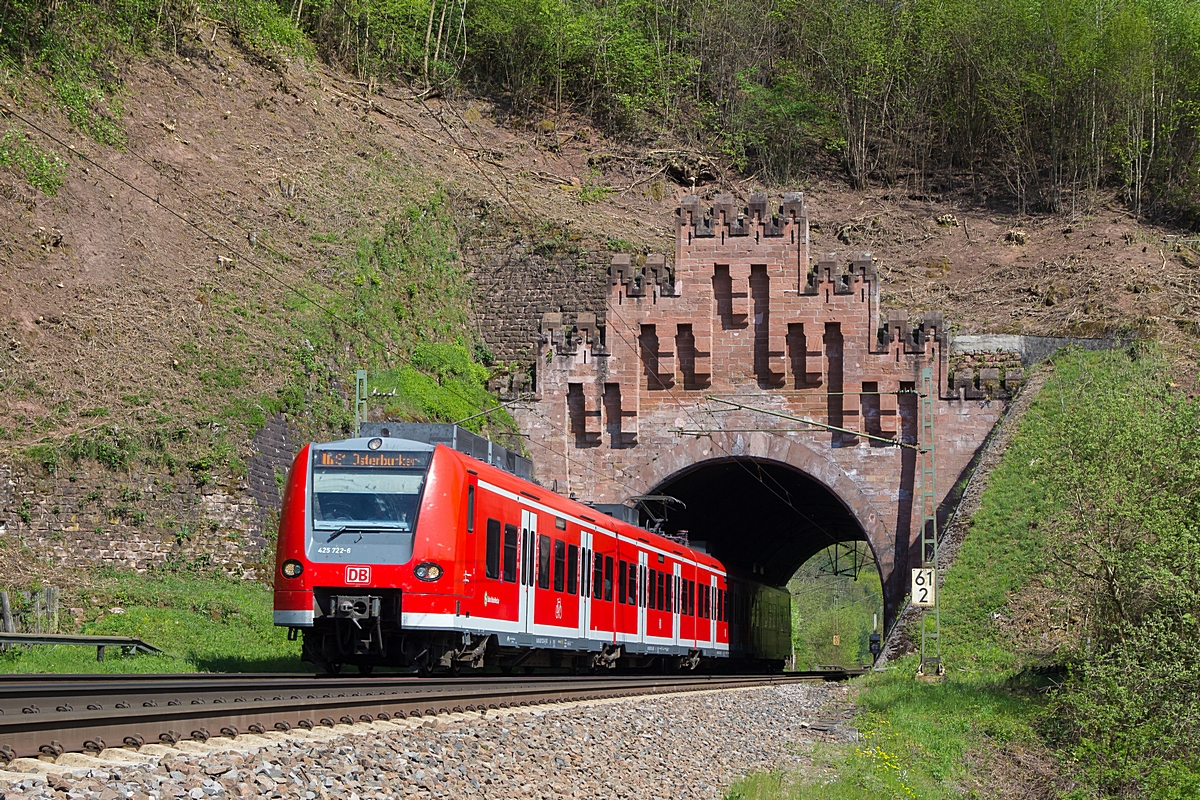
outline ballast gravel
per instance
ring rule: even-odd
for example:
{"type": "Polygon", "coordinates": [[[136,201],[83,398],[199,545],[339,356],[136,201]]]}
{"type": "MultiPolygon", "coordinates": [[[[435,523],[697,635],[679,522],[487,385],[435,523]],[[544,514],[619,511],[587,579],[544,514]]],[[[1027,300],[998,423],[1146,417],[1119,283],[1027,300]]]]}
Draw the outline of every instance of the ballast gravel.
{"type": "Polygon", "coordinates": [[[75,754],[63,756],[56,765],[22,758],[9,767],[41,773],[0,772],[0,797],[87,800],[221,800],[246,797],[357,800],[392,798],[720,798],[738,777],[750,771],[805,767],[814,741],[854,740],[857,732],[844,724],[847,688],[837,684],[794,684],[775,687],[656,696],[369,723],[224,739],[175,746],[145,745],[138,751],[108,750],[97,759],[75,754]]]}

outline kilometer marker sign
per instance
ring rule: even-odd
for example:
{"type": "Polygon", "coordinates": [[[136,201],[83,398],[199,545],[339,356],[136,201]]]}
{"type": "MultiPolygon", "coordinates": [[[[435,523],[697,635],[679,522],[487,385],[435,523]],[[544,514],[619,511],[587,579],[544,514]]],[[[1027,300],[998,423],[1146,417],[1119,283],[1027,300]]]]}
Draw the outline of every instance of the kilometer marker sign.
{"type": "Polygon", "coordinates": [[[923,607],[931,607],[935,606],[936,590],[936,568],[931,568],[912,568],[911,601],[914,606],[923,607]]]}

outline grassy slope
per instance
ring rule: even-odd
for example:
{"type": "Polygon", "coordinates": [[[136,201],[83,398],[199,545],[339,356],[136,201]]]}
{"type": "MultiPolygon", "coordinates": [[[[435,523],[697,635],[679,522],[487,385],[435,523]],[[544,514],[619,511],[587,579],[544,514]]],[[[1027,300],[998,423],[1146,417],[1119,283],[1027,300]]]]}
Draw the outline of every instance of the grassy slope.
{"type": "Polygon", "coordinates": [[[826,752],[839,777],[831,784],[811,787],[795,776],[753,775],[731,789],[730,798],[849,798],[906,797],[935,798],[1008,796],[1015,787],[1007,784],[1005,768],[1017,758],[1034,763],[1042,746],[1033,726],[1042,703],[1026,668],[1036,665],[1037,657],[1023,653],[1001,627],[1009,597],[1025,588],[1045,554],[1036,522],[1047,511],[1045,493],[1026,476],[1030,461],[1039,457],[1047,443],[1046,431],[1065,413],[1056,396],[1058,382],[1069,381],[1077,363],[1106,356],[1092,354],[1065,355],[1021,423],[1018,433],[992,476],[980,508],[953,567],[946,572],[942,593],[942,627],[947,677],[941,684],[918,683],[914,678],[917,663],[914,656],[897,661],[885,672],[872,674],[860,683],[857,700],[861,713],[856,722],[863,739],[855,747],[826,752]]]}

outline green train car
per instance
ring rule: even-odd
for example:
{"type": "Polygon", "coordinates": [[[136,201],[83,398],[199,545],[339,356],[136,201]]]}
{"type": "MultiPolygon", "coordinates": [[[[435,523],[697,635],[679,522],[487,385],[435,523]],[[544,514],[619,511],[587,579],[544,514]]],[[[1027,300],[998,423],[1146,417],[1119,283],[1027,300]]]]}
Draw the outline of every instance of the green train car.
{"type": "Polygon", "coordinates": [[[745,576],[730,573],[730,591],[728,599],[730,618],[730,666],[738,665],[769,672],[781,672],[792,651],[791,632],[791,598],[788,590],[764,585],[745,576]]]}

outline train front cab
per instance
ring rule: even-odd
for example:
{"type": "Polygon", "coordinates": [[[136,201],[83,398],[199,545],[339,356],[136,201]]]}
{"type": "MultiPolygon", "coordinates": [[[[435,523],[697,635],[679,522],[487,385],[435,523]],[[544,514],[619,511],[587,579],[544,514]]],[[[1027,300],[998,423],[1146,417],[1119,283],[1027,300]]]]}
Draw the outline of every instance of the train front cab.
{"type": "MultiPolygon", "coordinates": [[[[411,609],[426,615],[453,614],[465,597],[454,589],[464,585],[456,538],[466,511],[456,501],[464,478],[458,460],[439,457],[436,447],[408,440],[364,438],[305,446],[296,457],[284,489],[277,548],[275,623],[304,636],[303,658],[333,672],[344,663],[355,663],[365,672],[379,664],[409,665],[428,658],[431,635],[407,636],[402,616],[411,609]]],[[[452,632],[431,638],[453,642],[452,632]]]]}

